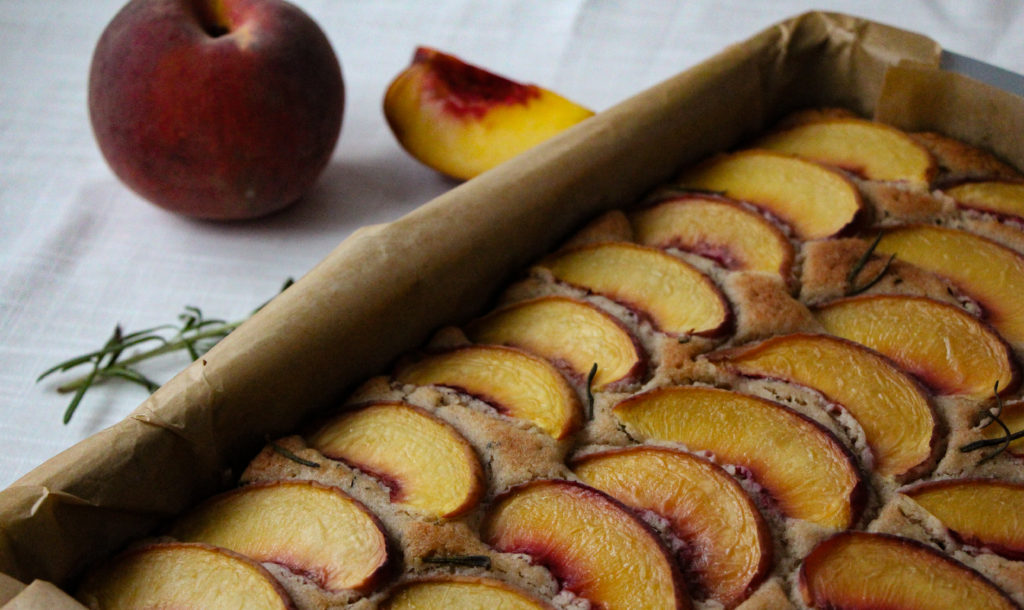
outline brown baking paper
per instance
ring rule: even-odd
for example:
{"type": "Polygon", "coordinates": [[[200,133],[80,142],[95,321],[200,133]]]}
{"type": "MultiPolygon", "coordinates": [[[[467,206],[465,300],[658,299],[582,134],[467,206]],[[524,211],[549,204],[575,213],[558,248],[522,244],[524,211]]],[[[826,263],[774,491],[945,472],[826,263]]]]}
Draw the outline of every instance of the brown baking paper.
{"type": "MultiPolygon", "coordinates": [[[[84,566],[151,532],[165,520],[229,484],[267,438],[288,433],[313,412],[334,405],[359,381],[387,369],[394,357],[423,343],[438,326],[461,323],[481,311],[512,275],[596,213],[633,202],[690,162],[738,143],[787,112],[802,106],[842,105],[871,116],[884,89],[902,88],[884,76],[890,67],[908,60],[935,73],[941,49],[926,37],[844,15],[811,12],[776,25],[661,84],[587,120],[537,148],[448,192],[398,221],[358,230],[312,271],[144,402],[129,418],[56,456],[0,493],[0,571],[26,582],[39,578],[69,587],[84,566]]],[[[981,114],[964,127],[970,142],[992,115],[981,114]]],[[[970,86],[959,95],[971,100],[970,86]]],[[[893,104],[882,104],[890,117],[893,104]]]]}

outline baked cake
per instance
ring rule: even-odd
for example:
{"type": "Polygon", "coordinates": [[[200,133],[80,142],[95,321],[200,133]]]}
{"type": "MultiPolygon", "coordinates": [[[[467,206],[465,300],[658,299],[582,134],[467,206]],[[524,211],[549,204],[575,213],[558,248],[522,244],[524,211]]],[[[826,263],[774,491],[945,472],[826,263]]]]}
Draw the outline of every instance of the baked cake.
{"type": "Polygon", "coordinates": [[[936,133],[908,133],[832,109],[794,113],[763,137],[686,169],[640,202],[603,215],[538,262],[504,292],[493,310],[459,328],[446,328],[384,375],[367,381],[339,408],[295,435],[274,440],[251,462],[236,488],[210,500],[84,579],[77,597],[96,608],[151,601],[178,586],[202,606],[234,588],[248,596],[245,607],[344,608],[1020,608],[1024,601],[1024,410],[1019,387],[1024,328],[1024,176],[986,152],[936,133]]]}

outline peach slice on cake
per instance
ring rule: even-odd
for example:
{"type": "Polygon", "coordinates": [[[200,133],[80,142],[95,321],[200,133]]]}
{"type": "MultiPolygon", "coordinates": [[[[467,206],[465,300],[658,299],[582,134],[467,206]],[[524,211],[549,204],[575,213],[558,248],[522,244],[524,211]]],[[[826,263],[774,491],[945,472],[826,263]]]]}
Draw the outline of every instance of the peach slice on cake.
{"type": "Polygon", "coordinates": [[[743,601],[765,576],[772,563],[772,544],[768,528],[753,502],[739,484],[720,467],[703,458],[670,448],[637,446],[590,454],[574,460],[572,468],[581,481],[610,495],[636,511],[649,511],[668,521],[671,533],[684,543],[681,553],[686,571],[696,576],[690,590],[697,598],[714,600],[730,609],[743,601]]]}
{"type": "Polygon", "coordinates": [[[755,145],[761,148],[789,153],[841,168],[871,180],[890,181],[901,181],[924,187],[929,184],[937,169],[937,165],[928,150],[903,131],[884,124],[854,117],[834,117],[807,122],[775,132],[757,141],[755,145]]]}
{"type": "Polygon", "coordinates": [[[965,231],[929,225],[910,225],[886,231],[875,250],[880,254],[894,254],[898,260],[909,263],[946,278],[967,295],[978,302],[984,310],[984,319],[1013,345],[1024,345],[1024,301],[1020,298],[1024,293],[1024,256],[1013,250],[988,239],[965,231]]]}
{"type": "Polygon", "coordinates": [[[380,607],[384,610],[408,610],[442,608],[452,610],[477,610],[483,608],[498,608],[502,610],[554,610],[549,604],[527,593],[498,580],[482,577],[448,576],[421,579],[403,583],[394,588],[380,607]]]}
{"type": "Polygon", "coordinates": [[[1019,560],[1024,558],[1024,484],[992,479],[968,478],[964,479],[945,479],[916,484],[900,491],[934,516],[960,541],[975,547],[985,548],[1000,555],[1019,560]]]}
{"type": "Polygon", "coordinates": [[[800,238],[815,239],[836,235],[852,224],[864,205],[859,192],[853,183],[838,171],[811,161],[778,152],[753,149],[715,157],[686,171],[679,180],[680,187],[720,192],[729,198],[749,202],[767,210],[790,225],[800,238]]]}
{"type": "Polygon", "coordinates": [[[783,232],[763,215],[726,198],[702,194],[691,194],[663,200],[630,216],[637,243],[660,248],[676,248],[712,259],[728,269],[744,271],[762,271],[788,277],[794,256],[794,248],[783,232]]]}
{"type": "Polygon", "coordinates": [[[386,92],[383,104],[386,120],[401,145],[416,159],[435,170],[458,179],[468,179],[493,167],[593,115],[592,111],[553,92],[535,85],[518,83],[431,48],[420,47],[416,51],[410,66],[395,78],[386,92]]]}
{"type": "Polygon", "coordinates": [[[659,440],[682,444],[692,451],[709,452],[721,463],[737,465],[749,472],[753,479],[765,489],[784,515],[838,529],[848,528],[855,523],[865,499],[865,489],[853,457],[834,435],[819,424],[780,404],[746,394],[701,386],[661,387],[635,395],[615,405],[613,411],[634,438],[659,440]]]}
{"type": "Polygon", "coordinates": [[[256,610],[291,610],[295,607],[282,587],[265,568],[255,561],[226,549],[199,543],[162,543],[143,546],[127,551],[88,575],[79,588],[76,596],[85,606],[107,610],[127,610],[139,608],[190,608],[221,609],[250,608],[256,610]]]}
{"type": "Polygon", "coordinates": [[[475,321],[467,327],[467,333],[472,341],[485,344],[509,345],[529,351],[563,367],[577,381],[585,381],[595,364],[597,368],[593,381],[594,388],[601,389],[616,384],[629,383],[641,379],[646,367],[645,358],[635,337],[614,317],[593,305],[580,300],[557,296],[548,296],[512,304],[499,309],[475,321]]]}
{"type": "Polygon", "coordinates": [[[930,462],[937,440],[937,419],[931,402],[916,380],[879,354],[856,343],[827,335],[793,334],[774,337],[754,345],[726,350],[709,355],[709,359],[744,376],[777,379],[814,389],[846,410],[861,426],[873,455],[875,471],[884,476],[898,478],[909,475],[930,462]]]}
{"type": "Polygon", "coordinates": [[[690,608],[690,604],[677,567],[655,532],[616,500],[586,485],[562,480],[539,480],[514,488],[497,498],[485,518],[482,530],[482,539],[498,551],[525,554],[547,567],[566,589],[607,610],[623,608],[668,609],[690,608]]]}
{"type": "Polygon", "coordinates": [[[656,329],[671,335],[682,336],[690,334],[716,336],[724,332],[731,320],[731,312],[723,295],[711,279],[683,260],[657,249],[624,242],[606,242],[587,245],[558,253],[542,261],[540,265],[550,270],[558,280],[610,298],[648,319],[656,329]]]}
{"type": "Polygon", "coordinates": [[[380,479],[390,490],[391,500],[414,511],[437,517],[454,517],[474,508],[483,491],[483,471],[475,451],[462,435],[450,425],[419,407],[400,402],[379,402],[335,416],[323,424],[309,436],[308,442],[327,457],[344,462],[380,479]]]}
{"type": "Polygon", "coordinates": [[[399,382],[421,385],[438,385],[452,388],[474,396],[492,405],[501,413],[532,422],[555,439],[563,439],[576,430],[582,422],[582,410],[578,396],[572,387],[553,365],[542,358],[515,348],[490,345],[471,345],[431,354],[400,367],[394,375],[399,382]]]}
{"type": "Polygon", "coordinates": [[[817,308],[812,312],[828,333],[860,343],[885,355],[939,393],[980,398],[991,395],[997,383],[1001,393],[1010,391],[1017,386],[1018,370],[1008,345],[994,331],[966,312],[952,305],[923,297],[899,295],[869,295],[840,299],[817,308]]]}
{"type": "Polygon", "coordinates": [[[799,573],[799,588],[805,604],[813,608],[841,608],[853,610],[927,608],[931,610],[991,609],[1018,610],[1018,606],[979,573],[917,541],[892,535],[850,531],[839,533],[819,544],[804,560],[799,573]]]}
{"type": "Polygon", "coordinates": [[[250,484],[216,496],[183,517],[171,529],[169,534],[182,541],[201,542],[226,548],[261,562],[276,563],[328,590],[337,591],[349,589],[367,590],[377,584],[388,561],[387,542],[379,522],[363,505],[337,488],[308,481],[289,480],[250,484]]]}
{"type": "Polygon", "coordinates": [[[974,209],[995,214],[1001,216],[1009,216],[1024,220],[1024,181],[1000,180],[967,182],[945,189],[944,193],[954,199],[960,207],[974,209]]]}

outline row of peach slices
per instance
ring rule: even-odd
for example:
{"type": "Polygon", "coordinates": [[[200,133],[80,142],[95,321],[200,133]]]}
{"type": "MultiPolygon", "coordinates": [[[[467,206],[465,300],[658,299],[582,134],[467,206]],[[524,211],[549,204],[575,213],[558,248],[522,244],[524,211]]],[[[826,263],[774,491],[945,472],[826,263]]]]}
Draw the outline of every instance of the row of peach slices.
{"type": "MultiPolygon", "coordinates": [[[[576,455],[568,463],[576,480],[537,480],[501,493],[486,509],[480,537],[498,552],[525,553],[550,569],[564,588],[605,608],[688,608],[690,594],[733,608],[771,572],[773,544],[758,505],[730,472],[753,478],[783,515],[839,531],[802,558],[799,591],[809,607],[920,607],[1016,607],[1014,601],[975,571],[911,539],[849,530],[857,524],[869,492],[856,458],[828,428],[782,404],[732,390],[693,385],[654,388],[616,402],[610,412],[635,445],[576,455]],[[656,513],[681,543],[687,557],[676,557],[638,514],[656,513]]],[[[561,250],[539,264],[561,283],[621,304],[669,337],[727,338],[734,318],[729,302],[712,279],[668,249],[703,255],[726,269],[776,274],[789,282],[795,251],[787,231],[802,241],[833,237],[853,225],[864,206],[856,185],[836,166],[866,179],[931,186],[936,170],[931,154],[900,131],[846,116],[801,123],[760,140],[757,148],[715,158],[684,173],[679,186],[693,191],[646,206],[629,217],[635,243],[599,242],[561,250]]],[[[983,400],[995,390],[1005,397],[1019,385],[1015,350],[1024,346],[1024,257],[1008,247],[966,231],[926,224],[885,228],[873,250],[943,277],[981,308],[985,322],[954,305],[919,296],[876,294],[835,299],[810,309],[825,334],[790,334],[705,354],[706,360],[740,377],[775,379],[815,390],[855,419],[862,428],[875,475],[900,484],[915,480],[931,468],[945,443],[931,394],[983,400]]],[[[372,591],[384,581],[389,561],[384,526],[369,510],[337,488],[303,481],[252,484],[216,497],[176,523],[168,534],[182,542],[142,546],[86,580],[79,596],[115,608],[114,597],[133,603],[163,598],[177,569],[206,574],[189,595],[203,606],[233,586],[250,607],[290,607],[287,595],[258,562],[281,564],[328,590],[372,591]]],[[[643,347],[620,320],[587,300],[549,295],[502,307],[466,327],[472,344],[430,354],[399,367],[394,378],[401,383],[449,387],[489,402],[503,415],[528,421],[555,439],[570,439],[588,418],[580,395],[641,383],[648,365],[643,347]]],[[[485,490],[483,470],[471,444],[450,425],[418,407],[400,402],[381,402],[343,413],[319,427],[306,440],[323,455],[376,475],[392,489],[392,501],[420,514],[447,520],[474,509],[485,490]]],[[[948,479],[905,486],[899,491],[939,519],[957,540],[1012,559],[1024,559],[1024,484],[982,479],[948,479]]],[[[547,603],[496,579],[452,576],[408,582],[392,590],[383,607],[506,607],[547,608],[547,603]]],[[[962,206],[1024,219],[1024,183],[1001,180],[958,184],[944,191],[962,206]]],[[[1024,402],[1005,406],[1001,421],[1015,431],[1024,423],[1024,402]]],[[[993,437],[1003,433],[994,421],[974,434],[993,437]]],[[[1007,452],[1019,459],[1024,450],[1017,442],[1007,452]]]]}

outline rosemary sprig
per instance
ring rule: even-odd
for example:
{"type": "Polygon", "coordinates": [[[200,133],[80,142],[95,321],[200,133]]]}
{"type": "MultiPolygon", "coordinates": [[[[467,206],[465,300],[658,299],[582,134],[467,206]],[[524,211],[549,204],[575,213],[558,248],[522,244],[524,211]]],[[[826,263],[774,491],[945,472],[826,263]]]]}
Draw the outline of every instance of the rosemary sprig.
{"type": "Polygon", "coordinates": [[[888,271],[897,254],[892,253],[879,272],[871,280],[860,286],[856,286],[856,281],[859,276],[874,253],[884,234],[880,232],[862,255],[848,274],[846,279],[847,283],[850,287],[847,293],[848,296],[859,294],[869,289],[879,282],[888,271]]]}
{"type": "MultiPolygon", "coordinates": [[[[139,363],[162,355],[179,351],[186,351],[192,360],[197,360],[220,340],[242,324],[245,319],[229,323],[219,319],[206,319],[199,308],[187,305],[179,316],[177,324],[165,324],[126,334],[118,323],[102,348],[61,362],[46,370],[37,377],[37,383],[55,373],[64,373],[81,366],[89,366],[89,372],[57,387],[59,393],[74,393],[63,415],[63,423],[68,424],[87,391],[97,384],[112,379],[120,379],[143,387],[151,393],[161,385],[147,377],[134,366],[139,363]],[[153,343],[157,345],[123,358],[126,350],[153,343]]],[[[289,278],[282,287],[282,291],[293,283],[289,278]]],[[[253,313],[267,304],[263,303],[253,313]]]]}
{"type": "Polygon", "coordinates": [[[274,452],[284,457],[301,465],[314,468],[320,468],[321,464],[317,462],[303,458],[290,450],[272,441],[268,441],[270,446],[274,452]]]}
{"type": "Polygon", "coordinates": [[[491,560],[489,556],[485,555],[451,555],[449,556],[435,556],[425,557],[421,560],[426,563],[441,565],[468,567],[481,567],[487,569],[491,569],[491,560]]]}
{"type": "Polygon", "coordinates": [[[985,413],[1004,430],[1004,436],[990,439],[983,439],[966,444],[960,447],[960,451],[965,453],[978,450],[989,447],[998,447],[996,450],[983,457],[978,464],[984,463],[996,457],[1005,451],[1009,446],[1011,442],[1024,437],[1024,429],[1012,433],[1009,428],[1001,418],[1004,404],[998,393],[999,382],[997,380],[993,390],[997,403],[995,414],[989,413],[985,413]]]}
{"type": "Polygon", "coordinates": [[[588,417],[592,420],[594,412],[594,406],[593,383],[597,373],[598,367],[597,363],[595,362],[589,372],[586,381],[586,392],[588,404],[588,417]]]}

